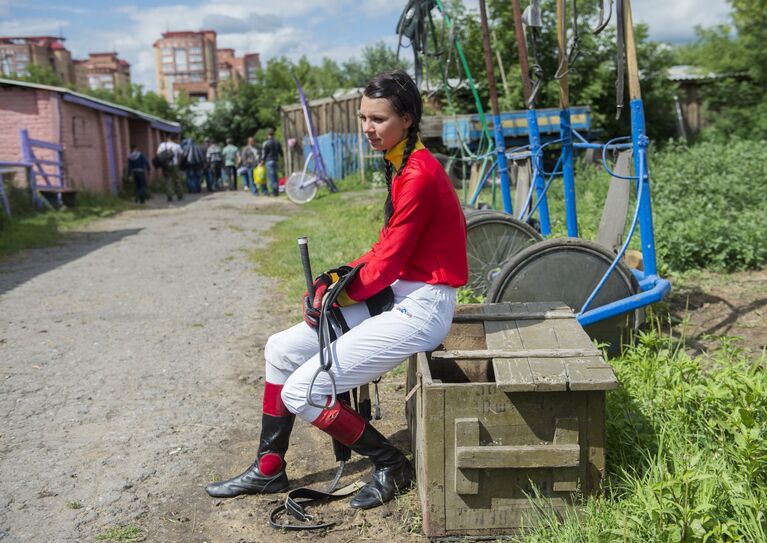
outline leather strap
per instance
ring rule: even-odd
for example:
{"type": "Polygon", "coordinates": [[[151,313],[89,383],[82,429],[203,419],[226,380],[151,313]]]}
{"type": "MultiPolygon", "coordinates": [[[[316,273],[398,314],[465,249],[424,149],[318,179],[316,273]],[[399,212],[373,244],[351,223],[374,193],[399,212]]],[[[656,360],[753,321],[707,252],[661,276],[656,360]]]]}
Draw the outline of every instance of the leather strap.
{"type": "Polygon", "coordinates": [[[285,502],[270,513],[269,520],[270,526],[276,529],[291,531],[326,529],[336,525],[336,520],[322,523],[310,523],[315,519],[306,511],[307,507],[321,501],[330,501],[348,496],[356,492],[365,485],[361,480],[330,493],[303,487],[290,491],[286,497],[285,502]],[[280,522],[280,517],[287,513],[302,524],[292,524],[280,522]]]}

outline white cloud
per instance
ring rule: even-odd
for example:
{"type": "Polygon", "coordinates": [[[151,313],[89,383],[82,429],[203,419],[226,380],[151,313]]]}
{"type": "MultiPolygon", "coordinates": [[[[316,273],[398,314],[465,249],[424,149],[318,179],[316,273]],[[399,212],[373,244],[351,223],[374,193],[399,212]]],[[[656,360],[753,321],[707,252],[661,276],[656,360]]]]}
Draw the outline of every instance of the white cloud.
{"type": "Polygon", "coordinates": [[[56,19],[11,19],[7,20],[0,20],[0,35],[9,36],[50,35],[58,36],[60,30],[69,25],[67,21],[56,19]]]}
{"type": "Polygon", "coordinates": [[[725,0],[644,0],[640,2],[632,2],[632,14],[635,21],[648,24],[651,39],[678,43],[692,40],[695,36],[694,27],[699,25],[706,27],[721,24],[727,21],[730,8],[725,0]]]}

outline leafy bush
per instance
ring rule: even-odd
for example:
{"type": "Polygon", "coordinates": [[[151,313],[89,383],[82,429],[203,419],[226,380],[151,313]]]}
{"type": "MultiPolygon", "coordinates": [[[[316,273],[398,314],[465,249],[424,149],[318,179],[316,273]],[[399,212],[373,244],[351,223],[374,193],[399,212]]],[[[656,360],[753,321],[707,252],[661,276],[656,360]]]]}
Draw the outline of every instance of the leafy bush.
{"type": "MultiPolygon", "coordinates": [[[[658,151],[651,149],[649,154],[653,215],[658,265],[663,273],[702,269],[733,271],[760,267],[767,263],[767,192],[763,189],[767,171],[764,149],[765,143],[735,140],[725,146],[707,142],[691,146],[673,143],[658,151]]],[[[580,236],[589,239],[595,239],[610,179],[601,169],[579,164],[576,173],[576,195],[580,236]]],[[[565,219],[561,180],[555,180],[549,192],[553,236],[566,236],[565,219]]],[[[631,247],[640,249],[638,229],[631,247]]],[[[630,221],[634,208],[633,198],[628,216],[630,221]]]]}
{"type": "Polygon", "coordinates": [[[673,270],[679,271],[700,268],[731,271],[757,267],[767,263],[767,193],[764,189],[764,181],[767,176],[764,148],[765,142],[735,141],[726,146],[704,143],[691,147],[680,145],[671,146],[650,158],[656,236],[659,262],[673,270]]]}
{"type": "Polygon", "coordinates": [[[588,500],[580,517],[568,516],[561,521],[551,517],[541,527],[524,537],[524,541],[591,542],[648,542],[767,541],[767,490],[767,371],[762,363],[749,360],[726,338],[714,359],[690,358],[673,338],[651,331],[645,335],[619,359],[613,361],[622,388],[607,395],[608,474],[605,497],[588,500]]]}

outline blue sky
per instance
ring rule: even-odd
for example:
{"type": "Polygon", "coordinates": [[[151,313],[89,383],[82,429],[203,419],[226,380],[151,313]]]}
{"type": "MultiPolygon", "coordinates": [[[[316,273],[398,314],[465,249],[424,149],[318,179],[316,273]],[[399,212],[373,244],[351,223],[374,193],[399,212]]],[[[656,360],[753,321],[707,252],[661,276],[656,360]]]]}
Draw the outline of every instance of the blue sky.
{"type": "MultiPolygon", "coordinates": [[[[357,55],[363,47],[383,40],[393,45],[397,43],[394,28],[406,0],[191,0],[186,2],[155,0],[135,0],[131,2],[95,0],[75,0],[53,2],[46,0],[0,0],[0,36],[17,35],[64,35],[67,46],[77,58],[87,57],[88,52],[116,51],[131,64],[133,80],[149,89],[156,88],[152,44],[164,31],[209,28],[218,31],[218,47],[232,47],[239,56],[246,52],[259,52],[263,60],[280,55],[296,58],[305,55],[314,63],[327,56],[341,62],[357,55]]],[[[727,21],[727,0],[637,0],[633,3],[634,19],[650,25],[651,38],[678,43],[693,39],[695,25],[709,26],[727,21]]],[[[463,0],[469,9],[476,9],[479,0],[463,0]]]]}

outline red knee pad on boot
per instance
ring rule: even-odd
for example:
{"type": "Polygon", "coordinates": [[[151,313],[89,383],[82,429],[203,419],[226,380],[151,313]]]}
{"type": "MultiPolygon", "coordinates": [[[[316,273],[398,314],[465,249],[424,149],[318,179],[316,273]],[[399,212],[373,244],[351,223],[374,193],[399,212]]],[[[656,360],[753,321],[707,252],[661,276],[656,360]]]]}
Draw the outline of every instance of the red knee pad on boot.
{"type": "Polygon", "coordinates": [[[280,417],[291,416],[292,414],[287,408],[283,402],[281,396],[283,385],[274,384],[267,381],[264,384],[263,413],[271,416],[280,417]]]}
{"type": "Polygon", "coordinates": [[[356,442],[360,437],[364,431],[366,426],[366,420],[345,403],[343,401],[337,400],[333,408],[323,410],[321,414],[311,424],[321,429],[343,444],[349,446],[356,442]]]}
{"type": "Polygon", "coordinates": [[[283,459],[278,453],[265,453],[258,461],[258,469],[261,474],[267,477],[271,477],[278,474],[283,469],[283,459]]]}

